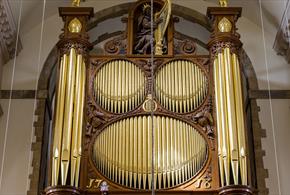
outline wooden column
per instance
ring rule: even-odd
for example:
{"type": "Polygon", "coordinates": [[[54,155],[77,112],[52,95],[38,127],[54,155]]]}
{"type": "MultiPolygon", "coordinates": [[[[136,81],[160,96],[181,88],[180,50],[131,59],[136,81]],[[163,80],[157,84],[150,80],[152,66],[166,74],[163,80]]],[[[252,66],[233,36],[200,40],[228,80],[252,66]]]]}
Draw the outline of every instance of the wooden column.
{"type": "Polygon", "coordinates": [[[50,185],[45,191],[45,195],[61,195],[72,194],[76,195],[81,194],[82,191],[80,183],[81,161],[82,155],[82,137],[84,129],[85,120],[84,119],[85,108],[84,103],[85,101],[86,65],[88,61],[88,53],[92,48],[86,29],[88,20],[93,16],[93,8],[81,7],[62,7],[58,10],[64,22],[63,32],[57,45],[59,52],[59,61],[56,100],[53,129],[53,136],[51,152],[50,175],[48,179],[50,185]]]}
{"type": "Polygon", "coordinates": [[[249,172],[250,160],[248,157],[248,148],[245,119],[245,111],[243,103],[243,96],[241,74],[241,68],[239,62],[239,58],[238,54],[242,44],[239,40],[240,36],[236,31],[236,23],[241,14],[241,8],[235,7],[210,7],[207,11],[208,16],[212,22],[213,26],[211,38],[208,45],[210,51],[212,67],[214,78],[216,125],[218,136],[218,151],[220,182],[220,189],[219,194],[223,195],[238,194],[249,195],[254,193],[251,187],[251,180],[249,172]]]}

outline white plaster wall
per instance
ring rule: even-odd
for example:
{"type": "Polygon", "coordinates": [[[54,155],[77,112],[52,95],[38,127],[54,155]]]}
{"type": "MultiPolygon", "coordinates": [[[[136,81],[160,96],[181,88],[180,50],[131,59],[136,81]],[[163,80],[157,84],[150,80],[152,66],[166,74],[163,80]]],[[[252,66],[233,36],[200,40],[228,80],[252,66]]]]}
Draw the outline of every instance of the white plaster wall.
{"type": "MultiPolygon", "coordinates": [[[[11,103],[10,113],[7,118],[8,108],[8,100],[1,100],[0,102],[4,109],[4,117],[0,118],[0,168],[2,164],[4,137],[6,129],[6,123],[9,117],[7,133],[6,148],[2,173],[3,179],[0,188],[0,195],[16,195],[25,194],[28,188],[29,163],[31,136],[33,132],[32,123],[33,118],[34,100],[13,100],[11,103]]],[[[41,31],[42,1],[36,0],[29,0],[27,3],[34,1],[39,3],[26,15],[20,23],[21,27],[21,38],[23,45],[23,49],[15,61],[15,75],[13,79],[13,89],[35,89],[37,79],[38,69],[41,68],[49,52],[53,47],[57,41],[63,23],[56,13],[58,4],[54,1],[47,1],[42,44],[41,48],[39,44],[41,31]],[[39,51],[41,49],[40,63],[38,63],[39,51]]],[[[241,18],[238,24],[240,34],[246,50],[251,59],[257,74],[260,88],[265,89],[268,87],[267,82],[267,72],[266,64],[268,65],[270,84],[271,89],[290,89],[290,65],[287,64],[282,57],[276,55],[272,48],[275,32],[274,28],[267,18],[264,18],[264,25],[266,45],[266,55],[264,51],[263,37],[260,21],[260,11],[257,2],[253,1],[247,1],[248,6],[254,6],[257,8],[255,13],[257,18],[251,19],[245,17],[241,18]]],[[[288,129],[289,129],[290,104],[289,100],[272,100],[273,114],[273,121],[275,132],[277,148],[277,155],[279,162],[279,176],[280,180],[281,194],[286,195],[290,190],[290,186],[286,184],[290,179],[289,169],[287,169],[287,162],[290,162],[290,157],[289,152],[290,146],[288,129]]],[[[266,150],[265,164],[269,171],[270,177],[267,182],[271,195],[278,195],[277,171],[275,161],[275,157],[273,133],[269,100],[258,101],[261,108],[260,116],[263,128],[266,128],[268,137],[263,142],[263,146],[266,150]]],[[[205,14],[207,6],[212,6],[215,4],[199,0],[175,0],[174,3],[189,7],[205,14]]],[[[96,11],[125,2],[132,2],[128,0],[112,0],[94,1],[90,0],[83,5],[93,6],[96,11]]],[[[3,67],[3,76],[2,89],[10,89],[12,78],[12,69],[14,62],[13,60],[3,67]]],[[[273,1],[263,1],[265,6],[272,4],[274,6],[273,1]]],[[[284,8],[281,5],[284,1],[280,1],[279,9],[284,8]]],[[[24,0],[22,5],[29,7],[24,0]]],[[[12,2],[17,3],[16,0],[12,0],[12,2]]]]}

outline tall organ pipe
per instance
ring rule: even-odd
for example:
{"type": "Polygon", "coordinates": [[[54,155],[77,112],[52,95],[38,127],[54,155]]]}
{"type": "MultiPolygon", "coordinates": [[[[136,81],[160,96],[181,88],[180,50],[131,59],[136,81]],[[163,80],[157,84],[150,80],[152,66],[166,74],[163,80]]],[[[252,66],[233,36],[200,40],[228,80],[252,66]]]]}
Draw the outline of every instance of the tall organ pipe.
{"type": "Polygon", "coordinates": [[[216,110],[218,141],[218,154],[221,184],[223,186],[232,184],[237,185],[241,184],[246,186],[248,184],[247,175],[247,156],[246,137],[244,121],[244,112],[242,92],[239,62],[236,54],[230,52],[230,47],[225,47],[216,56],[214,62],[214,74],[215,90],[216,110]],[[230,180],[232,174],[233,181],[230,180]],[[240,177],[242,181],[238,181],[240,177]]]}
{"type": "Polygon", "coordinates": [[[61,185],[68,185],[68,173],[70,170],[70,186],[79,187],[80,158],[81,154],[81,143],[83,120],[84,99],[85,91],[85,64],[82,55],[76,53],[76,49],[72,47],[69,52],[69,55],[65,54],[62,56],[60,64],[60,70],[56,103],[56,111],[54,125],[53,151],[52,172],[52,186],[61,185]],[[61,175],[60,184],[59,181],[59,175],[61,175]]]}

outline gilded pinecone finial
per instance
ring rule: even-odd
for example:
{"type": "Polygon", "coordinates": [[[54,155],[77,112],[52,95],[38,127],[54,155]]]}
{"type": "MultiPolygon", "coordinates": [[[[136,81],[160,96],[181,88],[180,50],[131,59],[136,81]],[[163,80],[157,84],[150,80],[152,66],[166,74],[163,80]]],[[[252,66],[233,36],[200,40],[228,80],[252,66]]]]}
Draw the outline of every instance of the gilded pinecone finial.
{"type": "Polygon", "coordinates": [[[219,0],[220,7],[228,7],[228,0],[219,0]]]}
{"type": "Polygon", "coordinates": [[[81,6],[80,5],[80,0],[72,0],[72,6],[77,7],[81,6]]]}

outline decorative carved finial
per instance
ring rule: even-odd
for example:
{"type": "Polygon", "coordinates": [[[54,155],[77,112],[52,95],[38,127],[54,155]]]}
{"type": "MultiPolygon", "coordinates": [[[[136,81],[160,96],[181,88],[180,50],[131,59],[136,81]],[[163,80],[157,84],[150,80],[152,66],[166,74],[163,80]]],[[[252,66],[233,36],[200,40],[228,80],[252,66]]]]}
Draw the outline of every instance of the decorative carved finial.
{"type": "Polygon", "coordinates": [[[80,5],[80,0],[72,0],[72,6],[77,7],[81,6],[80,5]]]}
{"type": "Polygon", "coordinates": [[[228,0],[219,0],[220,7],[228,7],[228,0]]]}

